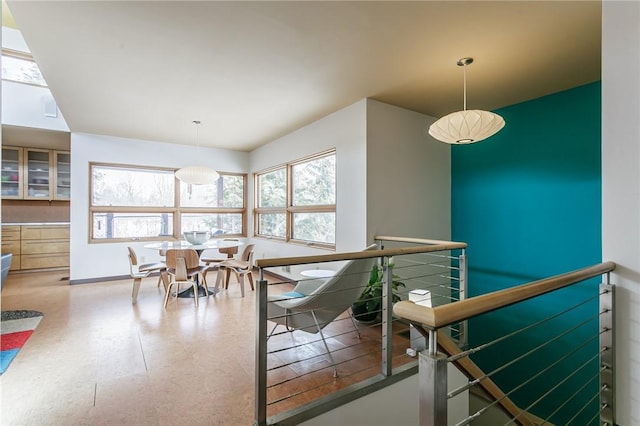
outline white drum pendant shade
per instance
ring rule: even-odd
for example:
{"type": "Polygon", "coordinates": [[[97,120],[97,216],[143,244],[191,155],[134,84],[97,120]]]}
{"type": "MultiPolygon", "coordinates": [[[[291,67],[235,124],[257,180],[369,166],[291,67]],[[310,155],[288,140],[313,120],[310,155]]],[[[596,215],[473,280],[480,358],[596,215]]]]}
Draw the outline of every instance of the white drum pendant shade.
{"type": "Polygon", "coordinates": [[[467,110],[451,113],[441,118],[432,124],[429,129],[429,134],[436,139],[451,144],[469,144],[483,140],[493,135],[502,129],[505,124],[504,119],[500,116],[491,112],[482,110],[467,110]]]}
{"type": "Polygon", "coordinates": [[[188,184],[201,185],[215,183],[219,177],[219,175],[215,170],[202,166],[188,166],[180,169],[175,172],[175,176],[181,181],[188,184]]]}

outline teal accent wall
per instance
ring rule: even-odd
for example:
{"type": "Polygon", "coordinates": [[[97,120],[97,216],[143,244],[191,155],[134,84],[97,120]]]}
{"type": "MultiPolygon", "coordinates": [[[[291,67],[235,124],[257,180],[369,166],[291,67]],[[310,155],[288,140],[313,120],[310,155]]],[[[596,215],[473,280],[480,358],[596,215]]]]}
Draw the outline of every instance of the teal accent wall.
{"type": "MultiPolygon", "coordinates": [[[[452,147],[452,240],[468,242],[469,290],[471,296],[491,292],[601,262],[601,83],[597,82],[573,89],[497,110],[506,122],[504,129],[493,137],[472,145],[452,147]]],[[[471,345],[477,344],[506,334],[533,320],[539,319],[586,299],[593,294],[600,280],[592,280],[584,284],[472,320],[469,326],[471,345]]],[[[598,344],[587,340],[598,330],[596,319],[565,338],[560,339],[528,357],[509,371],[496,376],[496,381],[509,391],[536,374],[540,362],[552,363],[559,355],[584,345],[594,354],[598,344]]],[[[501,355],[516,356],[552,339],[549,324],[545,324],[473,359],[488,372],[500,364],[501,355]]],[[[512,394],[516,402],[522,409],[543,394],[547,388],[567,377],[588,357],[586,351],[580,351],[533,381],[525,389],[512,394]]],[[[549,397],[530,410],[543,418],[553,413],[555,424],[565,424],[570,417],[569,408],[580,406],[598,390],[590,385],[587,390],[591,395],[577,396],[555,414],[555,406],[569,399],[567,388],[562,386],[549,397]]],[[[577,320],[598,311],[596,299],[554,321],[560,327],[571,327],[577,320]]],[[[577,376],[589,377],[597,366],[589,364],[577,376]]],[[[589,424],[584,418],[575,424],[589,424]]]]}

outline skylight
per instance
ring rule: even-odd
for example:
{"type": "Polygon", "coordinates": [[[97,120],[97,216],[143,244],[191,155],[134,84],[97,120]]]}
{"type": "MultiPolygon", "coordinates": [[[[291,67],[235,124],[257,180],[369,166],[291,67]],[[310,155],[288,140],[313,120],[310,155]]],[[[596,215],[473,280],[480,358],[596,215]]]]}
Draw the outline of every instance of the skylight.
{"type": "Polygon", "coordinates": [[[2,78],[1,79],[47,87],[47,85],[38,66],[34,60],[28,55],[3,49],[2,56],[2,78]]]}

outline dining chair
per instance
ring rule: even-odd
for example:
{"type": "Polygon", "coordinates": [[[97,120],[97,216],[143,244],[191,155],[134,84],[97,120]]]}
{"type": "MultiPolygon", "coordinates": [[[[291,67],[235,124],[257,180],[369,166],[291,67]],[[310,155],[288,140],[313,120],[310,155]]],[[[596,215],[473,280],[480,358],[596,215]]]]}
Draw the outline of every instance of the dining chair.
{"type": "MultiPolygon", "coordinates": [[[[224,261],[233,258],[238,252],[239,246],[235,246],[231,247],[222,247],[218,249],[218,253],[225,255],[225,257],[211,257],[207,256],[201,257],[201,261],[208,267],[204,272],[205,279],[208,271],[218,269],[219,264],[224,261]]],[[[225,239],[222,241],[232,241],[236,242],[240,240],[236,239],[232,239],[225,239]]],[[[227,270],[227,275],[226,279],[228,280],[230,276],[231,270],[227,270]]]]}
{"type": "Polygon", "coordinates": [[[147,277],[152,273],[159,272],[158,288],[161,282],[162,282],[166,292],[167,286],[167,271],[166,264],[161,262],[144,264],[138,264],[138,258],[134,249],[129,246],[128,249],[129,254],[128,254],[130,266],[130,274],[133,279],[132,304],[136,304],[140,285],[142,279],[147,277]]]}
{"type": "MultiPolygon", "coordinates": [[[[164,302],[164,307],[166,308],[172,288],[176,286],[176,297],[180,290],[180,285],[185,284],[189,285],[193,288],[194,294],[195,305],[198,306],[198,276],[202,276],[203,272],[207,267],[200,263],[199,255],[195,249],[169,249],[166,253],[166,264],[168,272],[172,277],[167,289],[164,302]]],[[[206,282],[203,276],[203,285],[205,293],[208,297],[208,292],[206,282]]]]}
{"type": "Polygon", "coordinates": [[[239,284],[240,284],[242,297],[244,297],[244,277],[248,276],[251,288],[251,290],[254,290],[254,285],[252,273],[253,266],[254,250],[255,244],[248,244],[245,248],[240,259],[232,259],[221,262],[218,266],[218,273],[215,286],[215,291],[217,292],[219,288],[221,279],[224,283],[224,288],[227,289],[229,284],[230,272],[234,273],[239,284]],[[223,277],[226,273],[227,278],[223,277]]]}

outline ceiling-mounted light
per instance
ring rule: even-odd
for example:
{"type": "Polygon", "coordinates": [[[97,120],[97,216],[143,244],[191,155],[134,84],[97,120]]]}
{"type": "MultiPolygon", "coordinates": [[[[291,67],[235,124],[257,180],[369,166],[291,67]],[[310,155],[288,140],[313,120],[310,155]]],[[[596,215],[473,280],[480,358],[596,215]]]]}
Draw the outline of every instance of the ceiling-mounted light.
{"type": "MultiPolygon", "coordinates": [[[[201,185],[215,183],[219,177],[219,173],[214,170],[205,166],[188,166],[180,169],[175,172],[175,176],[181,181],[188,184],[201,185]]],[[[194,119],[193,123],[196,127],[196,145],[197,149],[196,158],[199,159],[198,127],[202,122],[194,119]]]]}
{"type": "Polygon", "coordinates": [[[473,62],[473,57],[461,58],[457,63],[458,66],[463,66],[464,72],[464,110],[449,114],[439,119],[430,126],[428,133],[434,138],[446,143],[453,144],[469,144],[483,140],[493,135],[499,131],[504,127],[505,123],[502,117],[489,111],[479,110],[466,110],[466,66],[473,62]]]}

